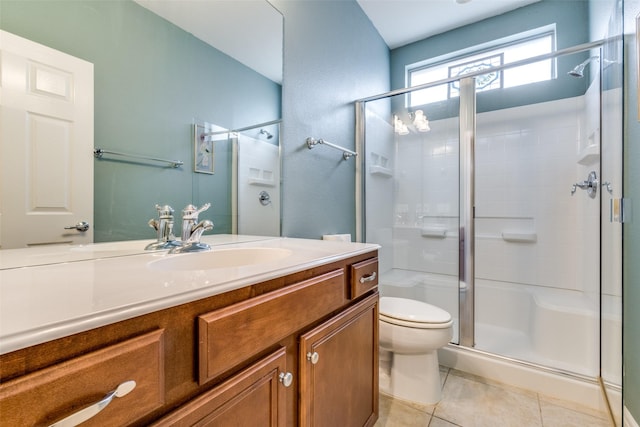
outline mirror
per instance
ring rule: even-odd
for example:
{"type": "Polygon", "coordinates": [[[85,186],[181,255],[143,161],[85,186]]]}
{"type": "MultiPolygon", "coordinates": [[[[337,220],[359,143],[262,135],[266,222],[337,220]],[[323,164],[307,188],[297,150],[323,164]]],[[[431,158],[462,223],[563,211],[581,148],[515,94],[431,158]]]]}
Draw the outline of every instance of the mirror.
{"type": "Polygon", "coordinates": [[[160,0],[117,1],[103,0],[35,0],[1,2],[0,29],[82,59],[94,64],[94,144],[96,148],[185,162],[181,167],[174,168],[137,159],[109,157],[94,160],[90,153],[94,169],[94,218],[89,220],[94,228],[94,242],[101,242],[155,238],[156,234],[146,223],[156,216],[155,204],[169,204],[175,209],[176,227],[179,234],[180,211],[188,204],[202,205],[208,202],[213,206],[199,218],[212,220],[216,224],[212,233],[231,233],[233,225],[232,144],[215,147],[215,171],[212,175],[194,172],[193,126],[197,123],[212,122],[227,129],[250,128],[254,125],[281,119],[281,104],[283,16],[265,0],[230,1],[160,0]],[[260,28],[262,37],[255,37],[256,28],[260,28]],[[260,40],[268,40],[268,46],[260,45],[260,40]]]}

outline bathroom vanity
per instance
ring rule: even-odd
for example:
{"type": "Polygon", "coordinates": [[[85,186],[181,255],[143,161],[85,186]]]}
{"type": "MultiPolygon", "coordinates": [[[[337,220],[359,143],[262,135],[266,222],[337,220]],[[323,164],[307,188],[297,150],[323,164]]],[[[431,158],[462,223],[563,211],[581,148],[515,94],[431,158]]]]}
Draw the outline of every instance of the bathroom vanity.
{"type": "Polygon", "coordinates": [[[49,425],[69,417],[81,418],[94,410],[96,401],[111,401],[82,425],[119,426],[233,425],[238,426],[372,426],[378,415],[378,334],[377,245],[281,238],[245,239],[231,236],[225,244],[214,240],[211,252],[192,254],[141,253],[111,246],[105,254],[71,262],[8,268],[10,255],[0,261],[0,315],[0,426],[49,425]],[[122,394],[120,384],[130,387],[133,380],[136,386],[122,394]]]}

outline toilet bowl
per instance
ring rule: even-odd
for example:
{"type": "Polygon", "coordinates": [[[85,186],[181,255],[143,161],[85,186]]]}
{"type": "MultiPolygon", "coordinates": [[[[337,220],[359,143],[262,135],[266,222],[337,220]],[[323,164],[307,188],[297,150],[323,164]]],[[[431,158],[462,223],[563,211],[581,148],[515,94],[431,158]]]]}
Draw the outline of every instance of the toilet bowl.
{"type": "Polygon", "coordinates": [[[389,393],[395,397],[423,404],[436,404],[441,398],[441,388],[437,350],[445,345],[451,340],[453,331],[453,321],[450,314],[441,308],[419,301],[409,299],[390,297],[381,297],[379,307],[379,340],[381,349],[392,353],[389,393]]]}

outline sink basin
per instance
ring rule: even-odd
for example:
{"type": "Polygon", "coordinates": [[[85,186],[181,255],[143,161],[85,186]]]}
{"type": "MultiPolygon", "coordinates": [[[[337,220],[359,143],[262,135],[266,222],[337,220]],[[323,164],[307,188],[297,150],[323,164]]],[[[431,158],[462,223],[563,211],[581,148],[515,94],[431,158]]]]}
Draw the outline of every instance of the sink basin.
{"type": "Polygon", "coordinates": [[[291,250],[277,248],[230,248],[228,249],[214,249],[210,251],[194,253],[173,255],[167,255],[162,258],[149,263],[149,268],[156,270],[174,271],[203,270],[223,268],[241,267],[277,261],[287,257],[293,254],[291,250]]]}

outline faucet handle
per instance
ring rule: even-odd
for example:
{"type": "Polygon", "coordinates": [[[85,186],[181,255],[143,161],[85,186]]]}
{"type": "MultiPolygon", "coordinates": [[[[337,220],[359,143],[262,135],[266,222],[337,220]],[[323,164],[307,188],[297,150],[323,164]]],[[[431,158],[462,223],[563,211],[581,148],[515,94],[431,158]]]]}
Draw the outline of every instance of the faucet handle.
{"type": "Polygon", "coordinates": [[[203,205],[198,209],[195,205],[190,204],[185,207],[182,212],[184,220],[185,219],[192,219],[197,220],[199,213],[200,213],[208,209],[211,205],[210,203],[207,203],[203,205]]]}
{"type": "Polygon", "coordinates": [[[171,206],[167,205],[159,206],[161,205],[156,204],[156,208],[158,212],[158,216],[161,218],[168,218],[173,217],[174,210],[171,206]]]}
{"type": "Polygon", "coordinates": [[[159,225],[159,221],[156,219],[151,219],[148,221],[148,225],[155,230],[158,231],[159,225]]]}

